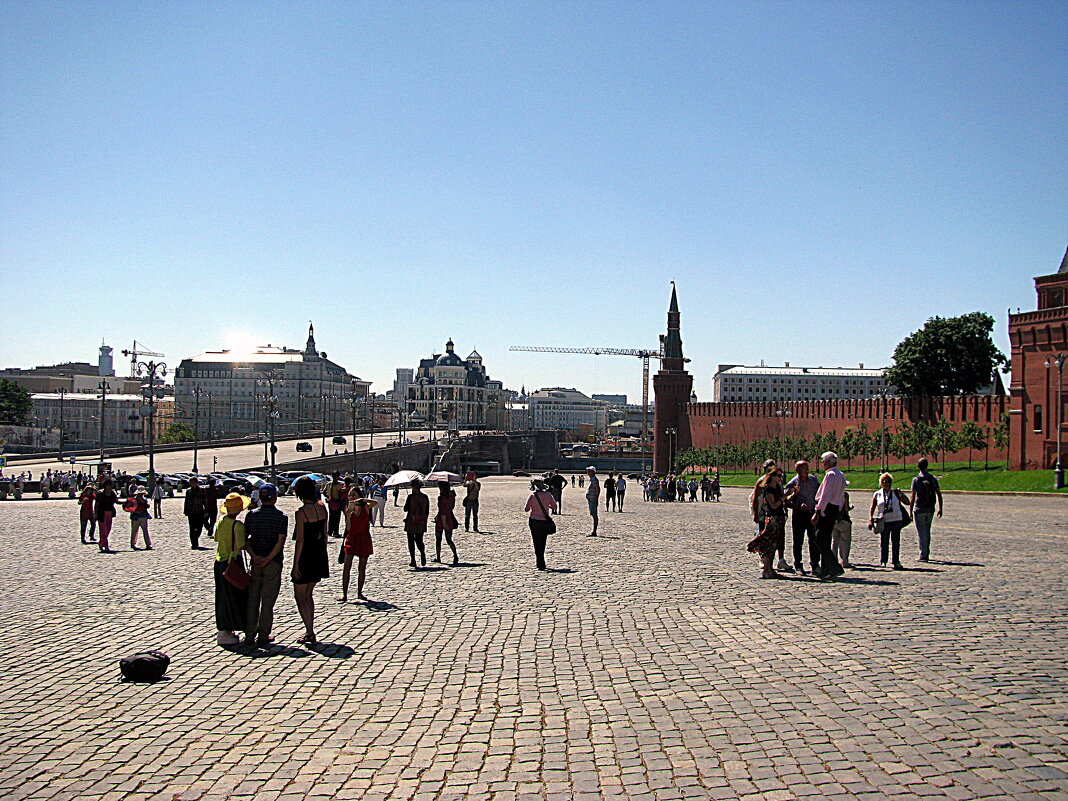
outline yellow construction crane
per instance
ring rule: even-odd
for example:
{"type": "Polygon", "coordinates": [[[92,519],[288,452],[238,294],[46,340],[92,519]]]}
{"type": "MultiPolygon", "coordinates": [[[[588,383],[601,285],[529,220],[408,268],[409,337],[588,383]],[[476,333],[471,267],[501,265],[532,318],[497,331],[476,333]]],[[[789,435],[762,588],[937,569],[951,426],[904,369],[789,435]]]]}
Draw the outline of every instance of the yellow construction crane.
{"type": "Polygon", "coordinates": [[[663,358],[662,350],[603,348],[574,348],[531,346],[510,346],[509,351],[538,352],[572,354],[627,356],[642,358],[643,369],[642,402],[643,411],[641,437],[640,436],[643,470],[645,465],[648,424],[649,384],[649,366],[651,358],[663,358]]]}

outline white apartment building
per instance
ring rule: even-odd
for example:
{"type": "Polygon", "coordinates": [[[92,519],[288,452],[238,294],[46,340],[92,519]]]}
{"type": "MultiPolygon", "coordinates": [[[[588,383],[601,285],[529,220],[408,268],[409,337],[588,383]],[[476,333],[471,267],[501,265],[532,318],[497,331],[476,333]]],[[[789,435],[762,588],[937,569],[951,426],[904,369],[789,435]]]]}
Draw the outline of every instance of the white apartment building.
{"type": "Polygon", "coordinates": [[[592,425],[597,435],[606,432],[608,407],[607,403],[589,397],[573,388],[554,387],[541,389],[528,395],[528,402],[532,429],[578,431],[580,424],[592,425]]]}
{"type": "Polygon", "coordinates": [[[887,387],[883,369],[865,369],[863,365],[852,368],[794,367],[787,362],[784,366],[753,366],[721,364],[713,378],[713,402],[782,401],[822,400],[831,399],[865,399],[877,396],[881,393],[893,394],[893,388],[887,387]]]}

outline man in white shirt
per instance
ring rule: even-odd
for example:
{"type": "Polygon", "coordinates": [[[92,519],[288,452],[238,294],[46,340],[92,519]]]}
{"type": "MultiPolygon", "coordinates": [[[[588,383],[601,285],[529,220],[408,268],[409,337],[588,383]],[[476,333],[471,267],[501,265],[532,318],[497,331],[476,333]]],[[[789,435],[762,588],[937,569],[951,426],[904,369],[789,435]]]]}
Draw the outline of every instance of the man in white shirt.
{"type": "Polygon", "coordinates": [[[623,475],[620,474],[616,481],[616,488],[617,508],[619,512],[623,512],[623,506],[627,483],[623,475]]]}

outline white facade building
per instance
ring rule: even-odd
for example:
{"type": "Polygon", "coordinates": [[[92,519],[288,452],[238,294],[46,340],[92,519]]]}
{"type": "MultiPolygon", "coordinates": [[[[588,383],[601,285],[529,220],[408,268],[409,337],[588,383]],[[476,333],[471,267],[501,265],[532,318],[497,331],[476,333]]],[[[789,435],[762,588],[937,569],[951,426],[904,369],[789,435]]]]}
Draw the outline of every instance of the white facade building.
{"type": "Polygon", "coordinates": [[[276,437],[295,436],[312,431],[347,431],[351,424],[351,397],[367,397],[371,382],[358,379],[316,349],[313,329],[310,325],[308,339],[304,351],[284,347],[264,346],[242,353],[225,350],[208,352],[183,360],[175,372],[175,400],[178,420],[196,428],[200,440],[261,434],[266,428],[266,396],[269,389],[261,382],[271,374],[276,376],[274,391],[276,415],[274,426],[276,437]]]}
{"type": "Polygon", "coordinates": [[[411,368],[397,368],[395,380],[393,384],[392,398],[398,407],[403,409],[406,403],[408,396],[408,389],[414,382],[414,378],[415,370],[411,368]]]}
{"type": "Polygon", "coordinates": [[[783,367],[733,365],[721,364],[713,378],[713,402],[778,401],[793,401],[839,399],[863,399],[875,397],[884,392],[892,395],[892,388],[887,388],[883,369],[865,369],[862,364],[857,368],[793,367],[787,362],[783,367]]]}
{"type": "Polygon", "coordinates": [[[531,424],[533,429],[549,430],[560,429],[578,432],[580,425],[592,425],[595,433],[602,434],[606,431],[608,406],[605,402],[595,400],[573,388],[554,387],[541,389],[528,396],[531,424]]]}
{"type": "Polygon", "coordinates": [[[497,422],[490,413],[490,397],[492,384],[496,398],[500,397],[500,382],[490,382],[479,353],[475,350],[464,360],[455,353],[453,340],[449,339],[446,344],[446,352],[421,360],[412,384],[408,389],[408,411],[413,422],[433,422],[434,427],[453,429],[478,429],[496,427],[497,422]]]}

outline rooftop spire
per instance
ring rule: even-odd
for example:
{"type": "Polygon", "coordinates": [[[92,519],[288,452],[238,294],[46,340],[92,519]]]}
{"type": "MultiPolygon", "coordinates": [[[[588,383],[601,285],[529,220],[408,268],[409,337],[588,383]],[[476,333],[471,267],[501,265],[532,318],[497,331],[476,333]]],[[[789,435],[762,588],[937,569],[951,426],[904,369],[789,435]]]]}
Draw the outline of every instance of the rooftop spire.
{"type": "Polygon", "coordinates": [[[317,354],[316,344],[314,337],[314,330],[312,322],[310,320],[309,323],[308,336],[306,344],[305,353],[308,355],[313,355],[317,354]]]}
{"type": "Polygon", "coordinates": [[[1068,274],[1068,248],[1066,248],[1066,251],[1059,268],[1058,274],[1068,274]]]}
{"type": "Polygon", "coordinates": [[[678,304],[676,291],[675,282],[671,280],[672,291],[670,304],[669,309],[669,313],[679,313],[679,309],[678,304]]]}
{"type": "Polygon", "coordinates": [[[675,285],[672,281],[672,293],[667,318],[667,333],[661,338],[663,355],[661,362],[661,370],[666,371],[676,372],[684,370],[684,361],[682,348],[680,315],[675,285]]]}

